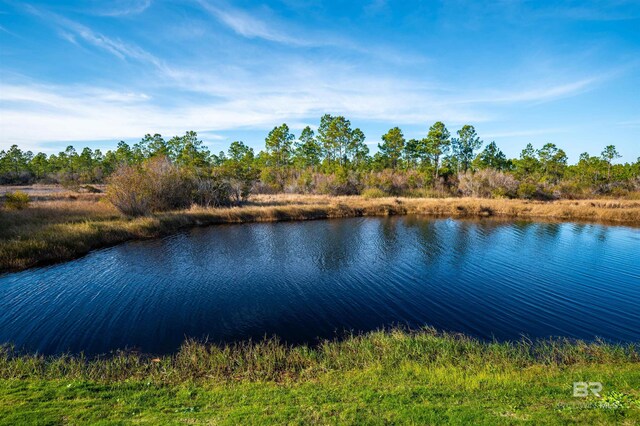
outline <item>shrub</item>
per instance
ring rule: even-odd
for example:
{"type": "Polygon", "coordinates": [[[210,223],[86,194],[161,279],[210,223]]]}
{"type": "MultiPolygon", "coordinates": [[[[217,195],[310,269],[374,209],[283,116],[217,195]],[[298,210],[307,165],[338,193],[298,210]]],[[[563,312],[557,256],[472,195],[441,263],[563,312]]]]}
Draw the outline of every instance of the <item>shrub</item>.
{"type": "Polygon", "coordinates": [[[310,193],[313,189],[313,172],[307,169],[301,172],[295,182],[295,184],[292,188],[288,188],[292,191],[289,192],[310,193]]]}
{"type": "Polygon", "coordinates": [[[271,185],[273,184],[268,184],[260,180],[258,180],[252,185],[251,192],[257,194],[276,194],[280,192],[277,186],[271,185]]]}
{"type": "Polygon", "coordinates": [[[557,198],[568,199],[585,199],[593,196],[593,192],[589,186],[582,185],[579,181],[571,180],[561,182],[556,185],[555,190],[557,198]]]}
{"type": "Polygon", "coordinates": [[[229,195],[231,195],[235,203],[238,204],[247,199],[251,191],[252,183],[249,183],[245,180],[240,179],[233,177],[227,179],[225,183],[220,183],[227,186],[228,190],[227,200],[229,199],[229,195]]]}
{"type": "MultiPolygon", "coordinates": [[[[230,204],[229,202],[233,188],[229,181],[218,174],[215,173],[208,177],[196,178],[194,186],[194,198],[193,200],[196,204],[207,207],[216,207],[230,204]]],[[[238,192],[236,192],[236,197],[238,197],[238,192]]]]}
{"type": "Polygon", "coordinates": [[[282,191],[284,186],[283,183],[283,173],[282,171],[272,167],[264,167],[259,174],[259,180],[263,187],[264,187],[265,193],[277,193],[282,191]]]}
{"type": "MultiPolygon", "coordinates": [[[[7,185],[11,184],[20,185],[25,185],[33,183],[35,179],[31,172],[25,171],[13,172],[15,171],[8,171],[0,174],[0,185],[7,185]]],[[[0,161],[1,159],[1,155],[2,151],[0,151],[0,161]]]]}
{"type": "Polygon", "coordinates": [[[7,192],[5,195],[5,205],[8,209],[12,209],[19,210],[26,208],[30,202],[30,197],[27,193],[20,191],[13,192],[7,192]]]}
{"type": "Polygon", "coordinates": [[[537,190],[535,194],[535,198],[541,200],[552,200],[560,198],[560,192],[555,185],[549,184],[547,183],[537,184],[537,190]]]}
{"type": "Polygon", "coordinates": [[[293,176],[290,180],[285,186],[283,192],[288,193],[304,194],[313,192],[313,173],[304,171],[298,176],[293,176]]]}
{"type": "Polygon", "coordinates": [[[417,190],[425,187],[428,183],[423,174],[415,170],[409,170],[404,173],[406,173],[408,189],[409,191],[413,190],[417,190]]]}
{"type": "Polygon", "coordinates": [[[474,173],[470,171],[459,175],[458,189],[463,195],[468,196],[487,198],[512,198],[516,196],[518,188],[518,183],[513,176],[491,169],[483,169],[474,173]]]}
{"type": "Polygon", "coordinates": [[[116,208],[126,215],[135,216],[145,215],[155,211],[161,211],[190,206],[193,199],[192,193],[193,183],[192,179],[175,166],[165,157],[155,157],[148,160],[140,167],[124,165],[118,168],[110,178],[107,190],[107,196],[116,208]]]}
{"type": "Polygon", "coordinates": [[[56,179],[61,186],[66,189],[73,191],[78,191],[80,187],[80,181],[79,177],[77,173],[67,172],[61,172],[63,171],[57,173],[56,179]]]}
{"type": "Polygon", "coordinates": [[[366,199],[381,198],[389,196],[385,192],[378,188],[367,188],[361,193],[362,197],[366,199]]]}
{"type": "Polygon", "coordinates": [[[321,194],[326,194],[330,195],[334,193],[337,186],[335,175],[331,174],[327,174],[315,173],[313,176],[313,188],[315,188],[315,192],[321,194]]]}
{"type": "Polygon", "coordinates": [[[112,175],[109,180],[107,188],[107,198],[118,210],[127,215],[134,216],[138,216],[147,214],[151,212],[151,198],[150,189],[147,180],[142,171],[132,166],[127,165],[123,165],[116,170],[112,175]]]}
{"type": "Polygon", "coordinates": [[[531,183],[523,182],[518,187],[518,188],[517,192],[519,197],[525,199],[531,199],[535,197],[537,193],[537,187],[536,185],[531,183]]]}
{"type": "Polygon", "coordinates": [[[415,189],[424,183],[419,173],[411,171],[412,172],[396,172],[390,169],[386,169],[380,172],[370,173],[367,177],[367,186],[370,187],[379,189],[385,193],[396,196],[401,195],[410,189],[415,189]]]}
{"type": "Polygon", "coordinates": [[[322,194],[335,195],[357,195],[361,189],[361,185],[357,175],[353,172],[347,172],[339,171],[332,174],[326,174],[316,173],[313,177],[313,187],[315,188],[315,192],[322,194]]]}
{"type": "Polygon", "coordinates": [[[338,185],[336,195],[357,195],[362,191],[363,187],[359,174],[356,172],[351,170],[339,169],[336,173],[337,181],[338,185]]]}

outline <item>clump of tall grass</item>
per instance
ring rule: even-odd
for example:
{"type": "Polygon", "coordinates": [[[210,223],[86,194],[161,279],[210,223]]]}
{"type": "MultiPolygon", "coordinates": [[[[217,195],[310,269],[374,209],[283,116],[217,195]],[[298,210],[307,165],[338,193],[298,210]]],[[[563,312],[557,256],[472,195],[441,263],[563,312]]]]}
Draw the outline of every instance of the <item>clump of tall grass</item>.
{"type": "Polygon", "coordinates": [[[381,198],[388,197],[389,195],[382,190],[378,188],[368,188],[364,190],[363,190],[361,194],[361,195],[364,199],[381,198]]]}
{"type": "Polygon", "coordinates": [[[110,356],[91,358],[66,355],[51,357],[21,354],[12,347],[6,345],[0,349],[0,379],[78,379],[108,382],[127,380],[151,380],[155,383],[180,383],[186,381],[272,381],[307,380],[329,371],[344,373],[353,370],[374,367],[391,372],[409,361],[432,367],[461,366],[470,371],[483,369],[489,366],[496,369],[520,369],[536,365],[560,367],[574,365],[640,363],[640,352],[635,345],[613,345],[602,342],[588,343],[563,339],[551,339],[535,341],[523,340],[512,342],[485,342],[460,334],[440,333],[430,328],[417,331],[398,329],[383,330],[360,335],[352,335],[340,340],[325,341],[315,346],[300,345],[296,346],[287,345],[274,338],[255,342],[245,342],[221,346],[187,340],[177,352],[171,355],[157,357],[126,352],[118,352],[110,356]]]}
{"type": "Polygon", "coordinates": [[[20,210],[24,209],[28,207],[30,202],[30,196],[26,193],[22,191],[16,191],[14,192],[8,192],[5,194],[4,205],[7,209],[16,210],[20,210]]]}

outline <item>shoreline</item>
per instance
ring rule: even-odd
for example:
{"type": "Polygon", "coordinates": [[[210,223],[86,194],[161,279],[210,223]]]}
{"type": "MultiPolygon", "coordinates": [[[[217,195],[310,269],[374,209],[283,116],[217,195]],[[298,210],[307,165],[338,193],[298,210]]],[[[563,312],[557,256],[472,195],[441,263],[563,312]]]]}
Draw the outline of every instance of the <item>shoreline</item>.
{"type": "Polygon", "coordinates": [[[511,424],[524,421],[536,424],[572,423],[603,424],[617,423],[622,418],[631,424],[640,420],[640,368],[640,356],[636,345],[624,346],[557,339],[484,343],[465,335],[439,332],[427,327],[415,332],[398,329],[378,331],[325,342],[315,347],[285,345],[274,339],[220,346],[188,340],[174,354],[155,357],[128,352],[117,352],[107,357],[19,355],[9,347],[0,347],[0,416],[7,424],[112,422],[133,421],[156,424],[243,423],[349,424],[368,423],[433,423],[444,416],[460,416],[472,424],[511,424]],[[601,385],[601,397],[576,398],[574,382],[587,380],[601,385]]]}
{"type": "Polygon", "coordinates": [[[393,197],[366,199],[360,196],[327,196],[284,194],[251,196],[247,203],[238,207],[208,208],[194,207],[184,210],[165,212],[137,218],[128,218],[121,215],[100,195],[90,194],[70,195],[66,194],[35,201],[27,209],[18,211],[3,210],[0,216],[0,225],[6,228],[0,236],[0,273],[14,272],[76,259],[96,250],[133,240],[143,240],[162,237],[190,228],[223,224],[313,220],[355,217],[374,217],[398,215],[412,215],[436,218],[466,219],[489,218],[507,221],[514,220],[594,223],[606,225],[640,226],[640,201],[599,199],[591,200],[530,201],[522,200],[466,198],[415,198],[393,197]]]}

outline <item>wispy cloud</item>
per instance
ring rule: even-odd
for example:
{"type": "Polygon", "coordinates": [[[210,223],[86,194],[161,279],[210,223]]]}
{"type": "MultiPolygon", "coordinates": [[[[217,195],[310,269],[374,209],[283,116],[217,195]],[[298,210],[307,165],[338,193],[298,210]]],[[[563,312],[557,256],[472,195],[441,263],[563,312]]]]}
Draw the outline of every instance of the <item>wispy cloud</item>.
{"type": "Polygon", "coordinates": [[[92,13],[96,15],[116,17],[123,16],[140,14],[149,8],[152,4],[152,0],[113,0],[109,2],[101,2],[101,4],[98,8],[92,9],[92,13]]]}
{"type": "Polygon", "coordinates": [[[549,84],[538,83],[536,88],[503,90],[493,90],[481,93],[479,97],[473,97],[461,100],[460,103],[479,104],[503,104],[526,103],[538,103],[552,101],[561,98],[574,96],[592,89],[607,78],[605,77],[587,77],[574,82],[549,84]]]}
{"type": "Polygon", "coordinates": [[[278,29],[259,18],[240,9],[232,7],[228,5],[220,5],[219,2],[215,4],[207,0],[195,0],[202,8],[236,33],[244,37],[251,38],[259,38],[275,42],[293,45],[314,45],[315,43],[307,39],[292,36],[278,29]]]}
{"type": "Polygon", "coordinates": [[[168,68],[164,62],[154,55],[134,44],[124,42],[120,40],[109,37],[97,32],[86,26],[57,14],[39,9],[29,5],[25,9],[32,14],[40,17],[52,24],[59,30],[59,35],[64,39],[74,44],[78,44],[79,40],[101,49],[117,57],[122,60],[133,60],[151,64],[160,69],[168,68]]]}
{"type": "Polygon", "coordinates": [[[7,34],[13,37],[19,38],[23,38],[21,36],[1,25],[0,26],[0,32],[3,33],[7,34]]]}
{"type": "MultiPolygon", "coordinates": [[[[284,20],[265,7],[253,13],[230,5],[224,2],[213,2],[209,0],[195,0],[204,10],[236,34],[248,39],[260,39],[292,47],[314,47],[337,48],[339,52],[346,52],[355,53],[364,57],[372,57],[381,62],[399,65],[406,65],[425,64],[428,60],[422,53],[416,52],[405,46],[401,49],[394,48],[383,44],[359,43],[351,39],[338,35],[333,31],[315,31],[300,27],[291,22],[284,20]]],[[[375,0],[370,6],[377,8],[385,8],[385,1],[375,0]]]]}
{"type": "MultiPolygon", "coordinates": [[[[315,88],[305,87],[294,81],[291,87],[282,86],[282,90],[262,87],[259,81],[233,89],[226,89],[218,93],[221,97],[216,101],[179,101],[172,105],[163,105],[155,100],[153,94],[73,85],[45,85],[29,82],[0,85],[0,91],[3,95],[0,105],[0,127],[5,141],[28,146],[36,146],[47,141],[71,142],[75,141],[135,139],[149,132],[158,132],[169,135],[178,134],[190,129],[203,133],[242,129],[265,129],[282,122],[306,124],[315,124],[321,113],[345,114],[356,122],[360,120],[390,120],[399,124],[422,122],[444,119],[450,122],[478,122],[486,119],[486,115],[460,107],[453,107],[391,79],[379,77],[366,80],[344,80],[331,87],[319,79],[315,88]],[[369,90],[372,85],[380,88],[374,94],[369,90]]],[[[202,87],[206,94],[216,93],[215,87],[202,87]]]]}

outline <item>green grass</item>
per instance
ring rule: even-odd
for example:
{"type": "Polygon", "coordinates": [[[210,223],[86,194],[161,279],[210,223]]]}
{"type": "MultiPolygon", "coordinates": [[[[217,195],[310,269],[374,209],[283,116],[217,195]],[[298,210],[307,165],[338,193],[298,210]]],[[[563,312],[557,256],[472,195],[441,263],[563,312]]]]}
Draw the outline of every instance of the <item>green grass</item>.
{"type": "Polygon", "coordinates": [[[466,337],[425,330],[415,333],[393,330],[324,343],[314,348],[302,346],[290,347],[273,340],[222,347],[186,342],[176,354],[159,358],[120,353],[107,358],[88,360],[81,357],[45,357],[17,354],[7,347],[0,356],[0,424],[310,424],[421,424],[442,423],[465,424],[606,424],[617,423],[638,424],[640,420],[640,352],[636,347],[554,340],[534,342],[484,343],[466,337]],[[602,397],[576,398],[571,395],[575,381],[602,382],[602,397]]]}

